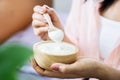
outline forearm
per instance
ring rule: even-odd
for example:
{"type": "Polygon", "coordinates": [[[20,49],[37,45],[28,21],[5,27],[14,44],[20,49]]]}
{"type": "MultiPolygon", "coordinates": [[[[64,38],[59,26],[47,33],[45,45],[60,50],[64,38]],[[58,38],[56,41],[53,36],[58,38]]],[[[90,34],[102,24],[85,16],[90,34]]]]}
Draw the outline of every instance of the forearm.
{"type": "Polygon", "coordinates": [[[38,0],[1,0],[0,3],[1,3],[0,6],[0,43],[2,43],[14,34],[19,31],[22,30],[31,23],[32,19],[31,17],[33,12],[33,7],[41,2],[38,0]]]}
{"type": "Polygon", "coordinates": [[[31,23],[32,19],[31,17],[33,13],[33,7],[36,5],[41,5],[45,4],[51,6],[52,6],[52,0],[46,1],[48,0],[0,0],[0,4],[1,2],[0,7],[0,44],[4,42],[10,37],[16,33],[24,29],[31,23]]]}
{"type": "Polygon", "coordinates": [[[98,72],[98,76],[100,79],[101,80],[120,80],[120,71],[117,70],[104,64],[100,64],[100,66],[98,72]]]}

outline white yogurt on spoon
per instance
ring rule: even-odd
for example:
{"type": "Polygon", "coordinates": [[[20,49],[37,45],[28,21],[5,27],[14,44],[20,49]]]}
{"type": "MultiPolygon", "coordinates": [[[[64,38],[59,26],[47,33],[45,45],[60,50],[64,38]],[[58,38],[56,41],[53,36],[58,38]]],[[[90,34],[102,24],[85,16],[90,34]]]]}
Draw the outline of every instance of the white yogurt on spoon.
{"type": "Polygon", "coordinates": [[[54,31],[48,32],[48,35],[51,40],[55,42],[62,42],[62,41],[64,37],[64,32],[63,34],[62,30],[56,30],[54,31]]]}
{"type": "Polygon", "coordinates": [[[62,41],[64,37],[64,32],[61,30],[57,28],[53,25],[50,17],[48,13],[45,13],[44,16],[47,21],[49,26],[48,35],[48,36],[52,41],[57,42],[62,42],[62,41]]]}

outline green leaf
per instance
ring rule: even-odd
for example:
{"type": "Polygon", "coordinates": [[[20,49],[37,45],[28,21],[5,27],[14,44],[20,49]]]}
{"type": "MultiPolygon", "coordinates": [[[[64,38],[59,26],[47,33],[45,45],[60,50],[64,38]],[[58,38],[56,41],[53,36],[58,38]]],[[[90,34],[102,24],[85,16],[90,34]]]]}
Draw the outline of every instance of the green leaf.
{"type": "Polygon", "coordinates": [[[25,46],[24,46],[17,44],[10,44],[8,45],[0,46],[0,80],[16,80],[16,79],[15,75],[16,77],[16,72],[18,68],[24,64],[26,60],[27,61],[29,59],[32,54],[33,53],[31,49],[30,49],[25,46]]]}

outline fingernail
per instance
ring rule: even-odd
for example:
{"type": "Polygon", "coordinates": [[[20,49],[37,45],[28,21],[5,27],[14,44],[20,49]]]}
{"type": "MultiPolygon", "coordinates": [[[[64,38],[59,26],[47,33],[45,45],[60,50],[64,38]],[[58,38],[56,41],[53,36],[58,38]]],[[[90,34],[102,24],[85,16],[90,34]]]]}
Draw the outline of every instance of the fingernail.
{"type": "Polygon", "coordinates": [[[58,71],[59,71],[59,66],[55,66],[51,68],[53,69],[51,70],[58,71]]]}
{"type": "Polygon", "coordinates": [[[46,6],[47,9],[50,9],[48,8],[50,7],[46,6]]]}
{"type": "Polygon", "coordinates": [[[46,5],[43,6],[47,9],[48,9],[50,8],[46,5]]]}

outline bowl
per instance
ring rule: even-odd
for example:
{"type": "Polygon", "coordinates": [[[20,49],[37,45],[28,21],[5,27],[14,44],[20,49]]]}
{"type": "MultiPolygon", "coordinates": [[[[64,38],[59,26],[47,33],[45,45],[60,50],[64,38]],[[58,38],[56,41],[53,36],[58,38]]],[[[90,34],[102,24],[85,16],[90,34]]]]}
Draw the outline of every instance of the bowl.
{"type": "Polygon", "coordinates": [[[47,70],[51,70],[50,68],[51,64],[56,63],[61,63],[70,64],[74,62],[75,60],[76,62],[77,57],[78,49],[75,45],[65,42],[57,43],[50,41],[45,41],[43,42],[38,42],[34,44],[33,48],[34,54],[34,58],[37,63],[40,67],[45,69],[47,70]]]}

